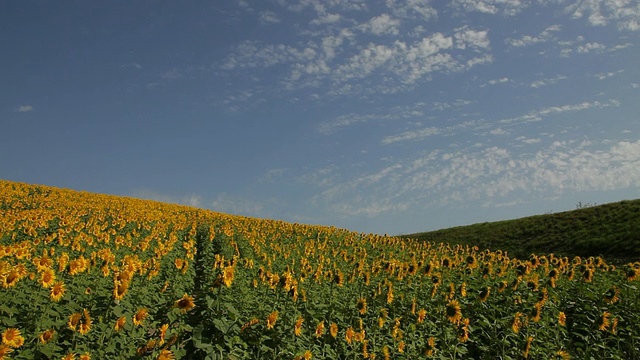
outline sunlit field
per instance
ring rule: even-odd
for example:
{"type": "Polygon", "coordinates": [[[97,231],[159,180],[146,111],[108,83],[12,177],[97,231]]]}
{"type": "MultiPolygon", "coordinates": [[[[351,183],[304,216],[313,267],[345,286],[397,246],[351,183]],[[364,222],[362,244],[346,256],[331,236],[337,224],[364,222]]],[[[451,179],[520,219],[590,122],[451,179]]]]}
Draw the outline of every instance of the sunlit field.
{"type": "Polygon", "coordinates": [[[0,359],[371,359],[635,359],[640,358],[640,261],[615,267],[598,257],[570,258],[540,253],[519,259],[499,250],[494,252],[470,246],[437,244],[415,240],[351,232],[347,230],[241,217],[177,205],[0,181],[0,334],[0,359]]]}

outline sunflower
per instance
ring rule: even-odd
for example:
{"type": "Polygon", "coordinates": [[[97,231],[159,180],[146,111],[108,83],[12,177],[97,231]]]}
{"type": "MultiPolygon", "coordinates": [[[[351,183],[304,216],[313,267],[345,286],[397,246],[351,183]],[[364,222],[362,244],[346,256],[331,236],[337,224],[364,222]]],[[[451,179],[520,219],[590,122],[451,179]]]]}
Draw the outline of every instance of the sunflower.
{"type": "Polygon", "coordinates": [[[488,298],[490,294],[491,287],[490,286],[486,286],[482,288],[479,294],[479,298],[480,302],[485,302],[488,298]]]}
{"type": "Polygon", "coordinates": [[[39,339],[42,344],[45,344],[52,340],[55,334],[55,330],[54,329],[50,329],[43,332],[39,335],[39,339]]]}
{"type": "Polygon", "coordinates": [[[267,321],[267,329],[271,329],[274,327],[278,317],[278,310],[274,311],[268,316],[267,321]]]}
{"type": "Polygon", "coordinates": [[[556,352],[556,356],[555,359],[566,360],[570,360],[571,358],[570,354],[567,352],[563,350],[560,350],[556,352]]]}
{"type": "Polygon", "coordinates": [[[321,321],[318,325],[315,332],[315,336],[318,338],[320,338],[324,333],[324,327],[325,329],[324,321],[321,321]]]}
{"type": "Polygon", "coordinates": [[[3,288],[9,288],[15,286],[16,283],[20,280],[20,276],[18,272],[14,270],[12,270],[5,276],[3,276],[3,279],[2,284],[3,288]]]}
{"type": "Polygon", "coordinates": [[[422,323],[425,320],[426,316],[427,313],[425,309],[420,309],[418,312],[418,317],[417,319],[418,323],[422,323]]]}
{"type": "Polygon", "coordinates": [[[69,320],[67,324],[70,329],[75,331],[77,327],[82,319],[82,314],[78,313],[73,313],[69,318],[69,320]]]}
{"type": "Polygon", "coordinates": [[[230,287],[233,281],[234,277],[234,273],[235,267],[233,266],[228,266],[223,269],[223,281],[225,285],[225,286],[230,287]]]}
{"type": "Polygon", "coordinates": [[[619,320],[618,317],[616,317],[612,320],[611,329],[611,333],[616,334],[617,332],[617,328],[619,320]]]}
{"type": "Polygon", "coordinates": [[[83,335],[89,332],[91,328],[92,324],[92,320],[87,309],[83,309],[83,313],[84,321],[79,324],[79,333],[83,335]]]}
{"type": "Polygon", "coordinates": [[[14,350],[9,346],[5,344],[0,344],[0,359],[5,359],[5,355],[6,356],[14,350]]]}
{"type": "Polygon", "coordinates": [[[76,358],[76,354],[73,352],[72,352],[68,354],[63,357],[62,360],[75,360],[76,358]]]}
{"type": "Polygon", "coordinates": [[[334,338],[336,338],[338,331],[338,327],[336,323],[335,322],[330,325],[330,335],[334,338]]]}
{"type": "Polygon", "coordinates": [[[55,273],[53,269],[47,268],[48,269],[44,269],[40,278],[40,282],[43,287],[45,288],[49,288],[53,285],[56,278],[55,273]]]}
{"type": "Polygon", "coordinates": [[[462,297],[466,297],[467,296],[467,292],[466,287],[467,286],[466,282],[463,282],[460,286],[460,293],[462,297]]]}
{"type": "Polygon", "coordinates": [[[351,344],[355,334],[354,328],[350,327],[346,330],[345,337],[345,338],[348,344],[351,344]]]}
{"type": "Polygon", "coordinates": [[[616,286],[612,286],[604,295],[604,300],[610,304],[615,304],[619,299],[620,291],[616,286]]]}
{"type": "Polygon", "coordinates": [[[252,318],[249,322],[245,323],[241,328],[240,331],[243,332],[248,328],[260,322],[259,321],[257,318],[252,318]]]}
{"type": "Polygon", "coordinates": [[[24,339],[21,334],[20,330],[16,328],[7,328],[2,334],[2,343],[12,348],[18,348],[24,344],[24,339]]]}
{"type": "Polygon", "coordinates": [[[530,317],[534,322],[539,322],[541,318],[541,316],[542,304],[539,302],[535,304],[531,312],[530,317]]]}
{"type": "Polygon", "coordinates": [[[193,297],[189,296],[188,294],[184,293],[183,297],[179,300],[175,301],[174,308],[178,308],[180,309],[182,313],[187,313],[185,312],[189,311],[195,307],[194,301],[193,297]]]}
{"type": "Polygon", "coordinates": [[[164,344],[165,340],[166,333],[168,329],[169,325],[167,324],[163,324],[160,329],[160,339],[159,344],[162,345],[164,344]]]}
{"type": "Polygon", "coordinates": [[[145,319],[148,315],[148,310],[145,308],[140,308],[133,317],[132,320],[135,326],[140,326],[145,319]]]}
{"type": "Polygon", "coordinates": [[[435,338],[433,337],[429,337],[429,338],[426,345],[424,350],[424,354],[427,356],[433,356],[434,353],[436,349],[435,348],[435,338]]]}
{"type": "Polygon", "coordinates": [[[469,338],[469,325],[470,321],[469,318],[466,318],[462,321],[463,325],[458,331],[458,338],[460,342],[466,342],[469,338]]]}
{"type": "Polygon", "coordinates": [[[294,326],[294,332],[295,336],[300,336],[302,332],[302,324],[304,320],[302,316],[300,316],[296,321],[295,325],[294,326]]]}
{"type": "Polygon", "coordinates": [[[114,286],[113,295],[115,300],[122,300],[127,292],[129,286],[129,282],[125,280],[121,281],[116,281],[114,282],[114,286]]]}
{"type": "Polygon", "coordinates": [[[609,312],[605,311],[600,318],[598,322],[598,329],[602,331],[606,331],[610,324],[610,322],[609,318],[611,314],[609,312]]]}
{"type": "Polygon", "coordinates": [[[64,287],[64,282],[60,281],[57,281],[51,288],[51,292],[49,296],[51,297],[51,300],[56,301],[60,301],[64,295],[65,291],[66,291],[64,287]]]}
{"type": "Polygon", "coordinates": [[[85,354],[80,355],[79,360],[91,360],[91,355],[87,352],[83,353],[85,354]]]}
{"type": "Polygon", "coordinates": [[[448,320],[452,323],[458,323],[462,318],[461,308],[459,302],[456,300],[450,300],[447,304],[445,310],[445,314],[448,320]]]}
{"type": "Polygon", "coordinates": [[[561,326],[566,326],[566,314],[563,312],[559,312],[558,319],[558,324],[561,326]]]}
{"type": "Polygon", "coordinates": [[[523,355],[524,358],[528,358],[531,346],[532,343],[534,338],[533,336],[529,336],[527,339],[526,345],[525,348],[523,355]]]}
{"type": "Polygon", "coordinates": [[[116,322],[114,326],[115,331],[120,331],[125,326],[126,322],[126,318],[125,316],[121,316],[116,322]]]}
{"type": "Polygon", "coordinates": [[[516,312],[511,328],[514,333],[518,333],[523,325],[521,319],[524,315],[524,314],[520,312],[516,312]]]}
{"type": "Polygon", "coordinates": [[[174,354],[169,350],[166,349],[162,350],[157,358],[157,360],[175,360],[176,358],[174,354]]]}
{"type": "Polygon", "coordinates": [[[357,302],[357,308],[360,314],[363,315],[366,313],[367,309],[367,303],[365,298],[360,298],[357,302]]]}

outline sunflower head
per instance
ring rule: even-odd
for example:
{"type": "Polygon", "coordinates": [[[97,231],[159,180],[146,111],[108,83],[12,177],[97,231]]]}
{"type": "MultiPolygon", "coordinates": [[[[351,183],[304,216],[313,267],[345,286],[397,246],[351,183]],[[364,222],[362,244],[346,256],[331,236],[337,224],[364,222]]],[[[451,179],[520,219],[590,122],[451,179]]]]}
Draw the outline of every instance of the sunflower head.
{"type": "Polygon", "coordinates": [[[193,309],[195,306],[193,297],[185,293],[182,298],[176,301],[174,305],[174,308],[178,308],[179,309],[184,313],[193,309]]]}

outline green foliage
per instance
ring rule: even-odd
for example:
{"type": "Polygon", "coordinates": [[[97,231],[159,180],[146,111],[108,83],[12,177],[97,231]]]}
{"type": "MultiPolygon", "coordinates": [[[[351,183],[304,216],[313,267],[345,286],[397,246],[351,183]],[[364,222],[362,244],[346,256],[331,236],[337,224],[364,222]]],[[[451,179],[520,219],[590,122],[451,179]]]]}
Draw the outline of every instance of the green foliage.
{"type": "Polygon", "coordinates": [[[527,217],[518,219],[456,227],[428,232],[403,235],[400,237],[432,242],[467,245],[494,250],[503,250],[515,257],[524,258],[533,253],[538,254],[553,253],[560,256],[575,257],[601,256],[609,262],[616,264],[622,264],[640,259],[640,200],[631,200],[601,205],[579,205],[578,210],[527,217]]]}

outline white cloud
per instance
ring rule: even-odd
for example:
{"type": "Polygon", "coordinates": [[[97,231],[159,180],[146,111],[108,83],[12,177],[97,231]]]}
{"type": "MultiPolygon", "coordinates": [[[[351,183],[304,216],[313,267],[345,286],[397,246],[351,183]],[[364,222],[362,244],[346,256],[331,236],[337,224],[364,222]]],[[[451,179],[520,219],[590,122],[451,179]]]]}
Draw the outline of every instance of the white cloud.
{"type": "MultiPolygon", "coordinates": [[[[515,195],[521,198],[553,197],[568,191],[601,191],[640,187],[640,141],[634,142],[621,141],[608,145],[585,142],[559,141],[529,153],[516,153],[505,148],[495,146],[478,149],[473,148],[447,153],[437,150],[411,160],[399,161],[392,166],[385,166],[381,170],[361,175],[350,181],[339,183],[325,190],[313,200],[328,203],[336,211],[346,215],[361,214],[372,215],[396,211],[414,206],[424,207],[436,203],[461,203],[477,200],[494,202],[509,201],[515,195]]],[[[535,145],[539,139],[525,139],[521,139],[535,145]]]]}
{"type": "Polygon", "coordinates": [[[605,72],[594,74],[591,75],[591,76],[596,78],[599,80],[604,80],[611,77],[615,76],[624,72],[624,69],[613,72],[605,72]]]}
{"type": "Polygon", "coordinates": [[[236,47],[235,51],[230,54],[222,66],[224,70],[231,70],[235,68],[264,68],[273,66],[278,64],[299,61],[309,61],[316,57],[316,50],[310,47],[300,49],[287,45],[282,44],[276,45],[267,45],[263,47],[258,47],[257,43],[252,41],[245,41],[236,47]]]}
{"type": "Polygon", "coordinates": [[[528,138],[524,136],[520,136],[515,139],[518,141],[520,141],[526,144],[533,144],[541,142],[541,139],[539,138],[528,138]]]}
{"type": "Polygon", "coordinates": [[[419,18],[419,20],[424,21],[437,18],[438,14],[437,10],[430,5],[431,0],[386,0],[387,7],[391,9],[396,16],[403,18],[419,18]]]}
{"type": "Polygon", "coordinates": [[[596,26],[603,26],[615,21],[619,30],[624,31],[636,31],[640,30],[640,6],[637,1],[621,0],[583,0],[573,3],[566,7],[566,11],[575,19],[586,18],[591,25],[596,26]]]}
{"type": "Polygon", "coordinates": [[[505,135],[509,134],[509,133],[501,128],[496,128],[492,130],[491,129],[490,134],[495,135],[505,135]]]}
{"type": "Polygon", "coordinates": [[[595,42],[591,42],[593,43],[587,43],[583,45],[578,46],[577,50],[575,50],[579,53],[580,53],[601,52],[605,50],[606,46],[603,44],[595,42]]]}
{"type": "Polygon", "coordinates": [[[531,87],[536,88],[537,88],[554,84],[562,80],[566,80],[567,78],[568,77],[561,75],[559,75],[553,78],[547,78],[535,81],[530,84],[531,87]]]}
{"type": "Polygon", "coordinates": [[[397,142],[410,140],[419,139],[427,137],[434,135],[440,134],[440,129],[433,127],[427,127],[429,128],[418,129],[420,130],[409,131],[393,136],[389,136],[385,137],[382,141],[383,144],[391,144],[397,142]]]}
{"type": "Polygon", "coordinates": [[[280,22],[281,21],[276,14],[272,11],[264,11],[260,13],[259,19],[261,23],[266,24],[275,24],[280,22]]]}
{"type": "Polygon", "coordinates": [[[488,36],[488,31],[485,30],[481,31],[476,31],[465,26],[455,30],[455,41],[457,49],[464,49],[468,46],[485,49],[489,47],[490,43],[488,36]]]}
{"type": "Polygon", "coordinates": [[[453,0],[452,6],[460,10],[467,12],[477,12],[491,14],[499,14],[508,16],[512,16],[517,14],[529,6],[529,1],[525,0],[453,0]]]}
{"type": "MultiPolygon", "coordinates": [[[[391,93],[408,90],[420,81],[430,80],[431,73],[450,73],[467,71],[475,66],[491,63],[494,58],[487,52],[490,44],[487,31],[462,27],[455,30],[452,36],[446,36],[438,32],[411,43],[399,40],[384,44],[371,42],[363,46],[355,46],[355,35],[348,29],[343,29],[337,34],[322,37],[320,41],[308,41],[305,45],[296,47],[284,44],[274,45],[260,45],[256,42],[246,41],[236,47],[226,58],[220,66],[222,70],[227,71],[256,68],[266,68],[277,65],[282,65],[289,69],[288,76],[280,82],[287,90],[328,85],[330,94],[344,94],[358,92],[368,92],[391,93]],[[376,81],[375,85],[359,83],[366,78],[370,81],[376,81]]],[[[379,34],[395,34],[397,21],[384,14],[367,23],[367,30],[379,34]]]]}
{"type": "Polygon", "coordinates": [[[32,109],[34,109],[32,105],[22,105],[15,109],[16,112],[29,112],[34,110],[32,109]]]}
{"type": "Polygon", "coordinates": [[[370,19],[367,23],[358,27],[363,31],[372,33],[376,35],[386,35],[384,34],[398,35],[400,22],[398,19],[393,19],[387,14],[383,14],[370,19]]]}
{"type": "Polygon", "coordinates": [[[322,15],[318,18],[311,21],[311,24],[314,25],[330,24],[335,23],[341,20],[341,15],[336,13],[327,13],[322,15]]]}
{"type": "Polygon", "coordinates": [[[540,109],[541,110],[532,111],[526,114],[511,118],[503,119],[497,122],[507,124],[516,123],[540,121],[546,116],[554,114],[559,114],[567,112],[572,112],[581,111],[594,108],[599,108],[616,107],[620,105],[619,101],[611,99],[606,102],[601,102],[597,101],[591,102],[585,102],[578,104],[565,105],[548,107],[540,109]]]}
{"type": "Polygon", "coordinates": [[[541,33],[535,36],[525,35],[518,39],[506,39],[505,42],[511,46],[516,47],[522,47],[529,46],[534,44],[547,42],[554,39],[554,34],[562,29],[560,25],[552,25],[543,30],[541,33]]]}
{"type": "Polygon", "coordinates": [[[492,86],[494,85],[503,84],[507,83],[511,81],[508,77],[501,77],[503,78],[494,79],[487,81],[487,82],[480,85],[480,88],[483,88],[490,85],[492,86]]]}

